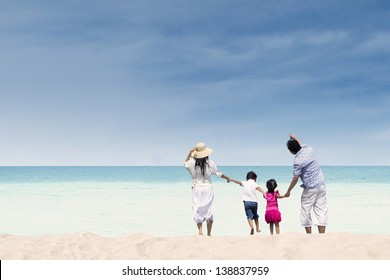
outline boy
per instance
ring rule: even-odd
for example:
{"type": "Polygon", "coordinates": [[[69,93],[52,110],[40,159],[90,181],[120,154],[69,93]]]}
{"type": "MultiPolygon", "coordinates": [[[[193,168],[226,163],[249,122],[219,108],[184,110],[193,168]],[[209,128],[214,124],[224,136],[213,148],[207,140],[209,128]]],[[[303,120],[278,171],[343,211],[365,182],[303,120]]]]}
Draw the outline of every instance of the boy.
{"type": "Polygon", "coordinates": [[[256,226],[256,232],[260,232],[258,220],[259,216],[257,212],[258,208],[257,198],[256,194],[256,190],[262,193],[264,193],[263,189],[257,185],[256,181],[257,177],[256,173],[252,171],[247,173],[246,180],[248,181],[239,181],[232,179],[230,180],[237,184],[243,187],[243,194],[242,196],[244,204],[244,208],[246,213],[248,223],[250,227],[250,235],[254,235],[254,228],[253,219],[256,226]]]}

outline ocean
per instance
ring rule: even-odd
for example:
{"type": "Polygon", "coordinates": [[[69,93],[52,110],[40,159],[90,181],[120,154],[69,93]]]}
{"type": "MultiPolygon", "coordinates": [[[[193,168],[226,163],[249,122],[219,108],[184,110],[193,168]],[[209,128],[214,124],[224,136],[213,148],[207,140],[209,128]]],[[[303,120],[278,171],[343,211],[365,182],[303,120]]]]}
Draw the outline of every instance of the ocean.
{"type": "MultiPolygon", "coordinates": [[[[28,236],[57,235],[80,232],[86,232],[108,237],[118,237],[140,232],[145,232],[159,237],[196,235],[196,226],[192,219],[190,177],[184,166],[160,167],[143,166],[115,167],[0,167],[0,234],[7,234],[28,236]]],[[[322,166],[326,180],[329,209],[329,216],[327,232],[340,232],[390,234],[390,220],[387,216],[390,212],[390,167],[368,167],[322,166]]],[[[228,184],[225,180],[213,177],[215,195],[213,236],[247,236],[249,231],[241,197],[241,187],[233,183],[228,184]]],[[[247,172],[252,171],[257,172],[259,185],[264,187],[267,180],[273,178],[278,182],[278,190],[283,194],[287,189],[292,176],[292,166],[218,166],[225,175],[238,180],[244,180],[247,172]]],[[[281,232],[305,232],[299,223],[301,189],[298,184],[291,193],[291,197],[279,200],[279,205],[282,215],[281,232]]],[[[268,226],[264,220],[265,200],[258,194],[261,234],[269,234],[268,226]]]]}

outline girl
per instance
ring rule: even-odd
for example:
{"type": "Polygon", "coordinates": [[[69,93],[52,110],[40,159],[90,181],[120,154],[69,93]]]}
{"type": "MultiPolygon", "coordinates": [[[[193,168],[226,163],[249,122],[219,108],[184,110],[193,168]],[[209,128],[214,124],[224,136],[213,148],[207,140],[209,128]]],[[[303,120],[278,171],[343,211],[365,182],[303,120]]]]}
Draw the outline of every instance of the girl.
{"type": "Polygon", "coordinates": [[[277,184],[275,180],[271,179],[267,181],[266,185],[268,192],[264,193],[263,192],[263,197],[267,200],[267,204],[266,208],[265,217],[266,222],[270,225],[270,230],[271,236],[273,233],[273,229],[275,224],[276,234],[280,233],[279,223],[281,222],[281,214],[278,208],[278,204],[277,199],[286,197],[284,196],[286,195],[281,195],[280,196],[279,191],[275,191],[277,184]]]}

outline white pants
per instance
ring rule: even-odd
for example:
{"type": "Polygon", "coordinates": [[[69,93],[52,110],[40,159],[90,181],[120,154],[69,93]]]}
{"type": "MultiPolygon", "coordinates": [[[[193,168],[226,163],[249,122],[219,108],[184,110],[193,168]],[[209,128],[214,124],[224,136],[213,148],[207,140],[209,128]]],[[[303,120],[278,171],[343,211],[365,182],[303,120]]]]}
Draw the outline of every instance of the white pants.
{"type": "Polygon", "coordinates": [[[328,210],[327,204],[326,189],[325,185],[319,187],[313,188],[304,188],[301,198],[301,212],[300,217],[302,226],[307,227],[313,226],[312,225],[311,211],[313,210],[313,212],[317,221],[316,226],[326,226],[327,222],[328,210]]]}

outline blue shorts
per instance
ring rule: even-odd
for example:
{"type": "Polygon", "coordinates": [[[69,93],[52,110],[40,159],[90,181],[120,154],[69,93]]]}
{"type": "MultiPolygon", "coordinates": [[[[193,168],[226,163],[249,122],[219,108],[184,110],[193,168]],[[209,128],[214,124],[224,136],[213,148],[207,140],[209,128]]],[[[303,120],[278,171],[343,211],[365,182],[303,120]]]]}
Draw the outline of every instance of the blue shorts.
{"type": "Polygon", "coordinates": [[[247,218],[252,220],[254,219],[258,219],[259,217],[258,213],[257,212],[258,208],[258,204],[257,202],[247,201],[243,201],[244,203],[244,207],[247,218]]]}

